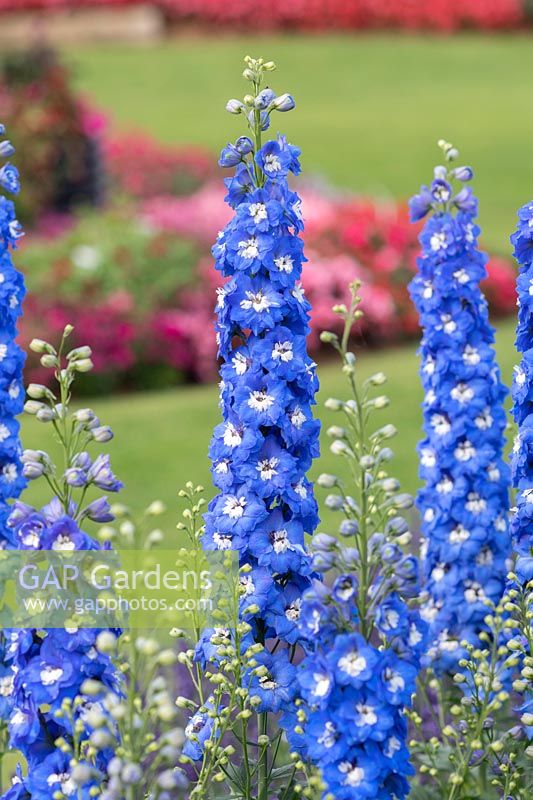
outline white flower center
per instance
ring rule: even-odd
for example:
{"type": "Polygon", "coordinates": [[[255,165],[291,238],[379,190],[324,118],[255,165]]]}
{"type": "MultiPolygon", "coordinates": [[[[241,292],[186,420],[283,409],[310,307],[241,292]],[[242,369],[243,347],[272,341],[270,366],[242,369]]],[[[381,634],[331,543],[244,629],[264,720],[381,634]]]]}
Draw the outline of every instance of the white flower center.
{"type": "Polygon", "coordinates": [[[251,392],[248,401],[248,406],[253,410],[259,412],[267,411],[274,403],[274,397],[268,394],[264,388],[263,390],[256,390],[251,392]]]}
{"type": "Polygon", "coordinates": [[[272,675],[268,674],[258,679],[259,683],[262,688],[271,691],[275,690],[278,686],[278,683],[274,679],[272,675]]]}
{"type": "Polygon", "coordinates": [[[289,415],[290,420],[292,425],[299,430],[303,425],[305,423],[306,419],[305,415],[302,410],[298,405],[289,415]]]}
{"type": "Polygon", "coordinates": [[[451,428],[451,424],[446,416],[441,414],[434,414],[431,418],[431,425],[435,431],[438,436],[443,436],[450,432],[451,428]]]}
{"type": "Polygon", "coordinates": [[[519,386],[523,386],[526,382],[526,375],[525,373],[520,366],[518,366],[514,368],[515,376],[515,381],[518,387],[519,386]]]}
{"type": "Polygon", "coordinates": [[[313,691],[313,695],[317,697],[322,697],[326,696],[330,688],[331,682],[330,678],[328,676],[321,673],[313,673],[313,680],[315,681],[315,685],[313,691]]]}
{"type": "Polygon", "coordinates": [[[215,544],[219,550],[226,550],[231,549],[232,541],[231,535],[218,532],[213,534],[213,540],[215,544]]]}
{"type": "Polygon", "coordinates": [[[275,344],[271,354],[274,361],[281,361],[287,363],[293,360],[294,357],[292,344],[289,340],[284,342],[278,342],[275,344]]]}
{"type": "Polygon", "coordinates": [[[451,391],[450,394],[452,398],[462,404],[466,404],[472,400],[474,396],[474,390],[466,384],[462,382],[456,385],[451,391]]]}
{"type": "Polygon", "coordinates": [[[470,345],[466,345],[463,351],[462,357],[465,364],[471,366],[475,366],[479,364],[481,358],[478,350],[470,345]]]}
{"type": "Polygon", "coordinates": [[[385,682],[390,686],[391,691],[395,692],[399,690],[403,690],[405,687],[405,682],[401,674],[389,668],[385,669],[385,682]]]}
{"type": "Polygon", "coordinates": [[[252,260],[258,257],[259,253],[257,237],[253,236],[250,239],[239,242],[238,248],[239,255],[243,258],[248,260],[252,260]]]}
{"type": "Polygon", "coordinates": [[[277,457],[273,457],[269,459],[265,459],[257,463],[256,469],[259,473],[261,479],[264,481],[272,480],[273,477],[278,474],[277,467],[279,463],[279,459],[277,457]]]}
{"type": "Polygon", "coordinates": [[[13,691],[14,679],[14,675],[7,675],[0,678],[0,697],[6,697],[11,696],[13,691]]]}
{"type": "Polygon", "coordinates": [[[356,709],[358,713],[358,717],[356,723],[358,727],[365,725],[369,725],[372,726],[376,724],[378,719],[374,707],[362,703],[356,704],[356,709]]]}
{"type": "Polygon", "coordinates": [[[277,268],[280,272],[284,272],[289,274],[293,271],[293,267],[294,263],[292,257],[288,255],[279,256],[274,259],[274,263],[277,268]]]}
{"type": "Polygon", "coordinates": [[[274,154],[267,154],[264,160],[264,166],[265,172],[272,173],[278,173],[281,169],[281,164],[280,160],[278,156],[274,154]]]}
{"type": "Polygon", "coordinates": [[[469,539],[470,533],[462,524],[458,524],[452,531],[449,535],[449,542],[452,544],[461,544],[469,539]]]}
{"type": "Polygon", "coordinates": [[[17,478],[18,473],[16,465],[13,463],[8,463],[2,468],[2,472],[5,479],[10,483],[14,482],[17,478]]]}
{"type": "Polygon", "coordinates": [[[232,365],[237,375],[241,376],[246,373],[249,367],[249,361],[243,353],[237,353],[232,359],[232,365]]]}
{"type": "Polygon", "coordinates": [[[469,278],[468,274],[464,268],[461,269],[453,273],[453,277],[461,284],[465,284],[468,282],[469,278]]]}
{"type": "Polygon", "coordinates": [[[492,427],[493,423],[493,418],[490,412],[490,408],[485,408],[475,419],[475,423],[477,428],[481,430],[486,430],[492,427]]]}
{"type": "Polygon", "coordinates": [[[238,446],[242,443],[242,433],[233,425],[234,424],[230,422],[226,424],[224,432],[223,441],[226,446],[234,448],[238,446]]]}
{"type": "Polygon", "coordinates": [[[223,513],[233,519],[239,519],[243,516],[246,505],[246,500],[244,496],[238,498],[235,496],[230,496],[225,501],[223,509],[223,513]]]}
{"type": "Polygon", "coordinates": [[[360,785],[364,779],[365,773],[363,768],[354,766],[349,762],[342,762],[339,766],[339,771],[347,775],[343,781],[343,785],[352,787],[356,787],[360,785]]]}
{"type": "Polygon", "coordinates": [[[435,466],[436,462],[436,457],[434,451],[428,448],[424,448],[421,452],[421,464],[425,467],[431,468],[435,466]]]}
{"type": "Polygon", "coordinates": [[[436,487],[438,492],[442,494],[447,494],[453,491],[454,486],[454,482],[447,476],[443,478],[439,482],[436,487]]]}
{"type": "Polygon", "coordinates": [[[363,672],[367,665],[366,659],[356,651],[350,651],[339,659],[338,664],[339,669],[352,677],[356,677],[363,672]]]}
{"type": "Polygon", "coordinates": [[[457,460],[462,462],[466,462],[475,457],[476,453],[476,449],[469,440],[465,440],[465,441],[458,444],[454,451],[454,455],[457,460]]]}
{"type": "Polygon", "coordinates": [[[266,205],[263,203],[252,203],[249,208],[249,213],[255,223],[257,224],[266,219],[267,219],[268,215],[266,205]]]}
{"type": "Polygon", "coordinates": [[[442,250],[447,248],[447,238],[445,232],[440,231],[433,234],[430,240],[430,245],[432,250],[436,251],[442,250]]]}
{"type": "Polygon", "coordinates": [[[290,547],[290,542],[288,538],[287,532],[284,528],[280,530],[271,532],[270,536],[272,543],[273,548],[275,553],[277,554],[286,552],[290,547]]]}
{"type": "Polygon", "coordinates": [[[50,686],[58,682],[62,676],[64,671],[60,667],[55,668],[47,664],[40,672],[40,676],[43,686],[50,686]]]}
{"type": "Polygon", "coordinates": [[[396,752],[400,750],[401,746],[400,740],[393,736],[387,741],[384,749],[384,753],[387,758],[392,758],[396,752]]]}
{"type": "Polygon", "coordinates": [[[337,738],[337,732],[333,722],[327,721],[324,727],[323,733],[317,739],[318,743],[327,749],[333,747],[336,742],[337,738]]]}
{"type": "Polygon", "coordinates": [[[467,495],[466,509],[473,514],[478,514],[484,511],[487,507],[487,503],[485,499],[481,497],[478,493],[472,492],[467,495]]]}
{"type": "Polygon", "coordinates": [[[444,314],[440,316],[444,332],[449,335],[455,332],[457,325],[450,315],[444,314]]]}
{"type": "Polygon", "coordinates": [[[264,291],[260,290],[256,293],[248,291],[246,293],[246,299],[241,301],[240,305],[243,310],[248,310],[253,309],[254,312],[261,313],[269,309],[273,305],[269,299],[265,296],[264,291]]]}

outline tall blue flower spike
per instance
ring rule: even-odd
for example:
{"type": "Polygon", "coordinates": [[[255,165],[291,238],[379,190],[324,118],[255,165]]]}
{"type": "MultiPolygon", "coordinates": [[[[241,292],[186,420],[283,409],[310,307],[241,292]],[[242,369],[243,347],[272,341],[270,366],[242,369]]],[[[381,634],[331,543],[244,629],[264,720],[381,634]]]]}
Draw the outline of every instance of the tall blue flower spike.
{"type": "Polygon", "coordinates": [[[514,443],[512,458],[512,473],[513,485],[517,489],[516,506],[512,519],[511,530],[515,550],[518,557],[515,568],[518,579],[523,583],[533,580],[533,203],[527,203],[518,212],[519,221],[516,231],[510,239],[514,247],[514,255],[519,265],[519,274],[517,282],[518,305],[517,348],[521,355],[521,363],[515,368],[512,392],[514,418],[518,426],[518,433],[514,443]]]}
{"type": "MultiPolygon", "coordinates": [[[[0,547],[7,547],[9,537],[6,525],[10,500],[19,496],[25,485],[21,463],[20,426],[16,418],[22,411],[24,403],[23,368],[25,357],[20,347],[16,344],[18,320],[22,313],[22,303],[25,293],[23,276],[15,268],[12,257],[12,252],[23,232],[16,218],[14,203],[4,195],[0,195],[0,547]]],[[[20,186],[17,168],[8,162],[0,166],[0,188],[13,195],[19,194],[20,186]]],[[[0,159],[6,159],[15,152],[10,141],[0,141],[0,159]]],[[[0,123],[0,136],[4,136],[5,128],[0,123]]]]}
{"type": "MultiPolygon", "coordinates": [[[[242,615],[253,627],[252,636],[267,647],[261,657],[269,673],[252,687],[261,700],[259,712],[278,711],[293,695],[291,648],[297,641],[301,596],[310,584],[311,562],[305,546],[305,534],[312,534],[319,520],[312,485],[305,476],[318,452],[319,423],[313,418],[312,407],[318,387],[316,366],[306,352],[310,308],[299,281],[305,259],[300,234],[303,229],[300,197],[289,188],[288,175],[300,173],[299,150],[280,135],[263,145],[260,134],[268,128],[273,111],[288,111],[295,105],[290,95],[276,96],[271,89],[261,89],[262,75],[275,67],[271,62],[248,59],[245,74],[253,85],[254,94],[228,103],[227,110],[247,117],[252,137],[243,136],[222,150],[220,165],[235,170],[225,181],[228,192],[226,200],[235,213],[213,247],[216,268],[227,280],[218,294],[216,330],[221,364],[220,404],[224,421],[215,429],[210,448],[213,480],[220,493],[211,501],[205,520],[204,548],[212,550],[238,550],[241,565],[248,565],[251,570],[243,575],[242,615]],[[245,610],[253,605],[257,613],[247,615],[245,610]],[[276,646],[275,663],[268,645],[276,646]]],[[[200,659],[209,658],[210,647],[208,631],[196,655],[200,659]]]]}
{"type": "Polygon", "coordinates": [[[423,408],[425,439],[419,444],[420,476],[425,484],[418,497],[424,543],[427,599],[423,614],[431,624],[434,643],[427,659],[436,669],[447,670],[462,656],[461,640],[475,640],[487,611],[485,600],[498,601],[503,591],[506,574],[506,559],[510,553],[508,510],[509,471],[502,459],[506,419],[503,404],[506,393],[495,358],[493,329],[489,323],[487,304],[478,284],[486,275],[487,256],[478,250],[477,201],[467,183],[473,176],[471,168],[451,166],[459,154],[448,142],[440,141],[448,165],[436,167],[433,183],[409,201],[412,222],[429,215],[421,234],[422,255],[418,260],[418,273],[410,285],[411,295],[420,316],[422,332],[420,373],[425,394],[423,408]]]}
{"type": "MultiPolygon", "coordinates": [[[[516,346],[521,356],[521,363],[515,368],[512,391],[513,405],[512,412],[518,427],[512,454],[512,482],[516,492],[516,500],[511,522],[511,532],[515,556],[514,572],[508,585],[508,590],[515,596],[531,597],[531,588],[533,584],[533,203],[528,203],[519,210],[517,230],[511,237],[511,242],[514,246],[514,255],[520,268],[517,281],[518,315],[516,346]]],[[[525,699],[520,711],[531,716],[533,710],[533,691],[525,693],[525,699]]],[[[521,667],[525,667],[523,657],[532,655],[530,645],[524,636],[521,651],[521,667]]],[[[529,740],[533,739],[533,727],[528,722],[525,727],[529,740]]],[[[526,602],[525,606],[530,613],[533,607],[526,602]]]]}
{"type": "MultiPolygon", "coordinates": [[[[95,679],[112,688],[117,688],[117,677],[109,656],[99,652],[96,646],[99,630],[74,629],[6,630],[0,640],[0,717],[8,722],[9,748],[23,754],[27,767],[25,775],[19,767],[10,788],[2,796],[3,800],[47,800],[51,798],[76,796],[88,800],[93,796],[94,780],[82,788],[73,782],[69,755],[58,745],[58,739],[73,743],[73,727],[84,723],[82,732],[75,733],[79,742],[91,734],[86,715],[91,705],[96,706],[98,701],[80,697],[82,684],[88,679],[95,679]],[[70,703],[72,717],[64,713],[64,702],[70,703]]],[[[45,471],[46,454],[40,451],[21,451],[17,415],[23,410],[25,397],[22,374],[24,355],[16,343],[17,324],[25,291],[22,275],[14,268],[11,253],[22,233],[12,202],[0,195],[0,547],[30,550],[83,549],[99,548],[99,544],[81,530],[78,523],[87,518],[97,521],[111,520],[106,498],[95,499],[84,511],[71,500],[68,512],[57,497],[39,511],[16,499],[12,505],[9,501],[21,494],[27,479],[38,477],[45,471]]],[[[106,456],[99,456],[94,462],[83,452],[87,473],[86,482],[113,492],[122,488],[111,472],[106,456]]],[[[0,167],[0,187],[12,193],[19,192],[18,171],[10,163],[0,167]]],[[[10,143],[4,140],[0,145],[0,157],[9,157],[14,151],[10,143]]],[[[98,755],[97,767],[103,770],[112,753],[98,755]]],[[[100,424],[94,414],[86,425],[100,424]]],[[[4,127],[0,125],[0,136],[4,135],[4,127]]]]}

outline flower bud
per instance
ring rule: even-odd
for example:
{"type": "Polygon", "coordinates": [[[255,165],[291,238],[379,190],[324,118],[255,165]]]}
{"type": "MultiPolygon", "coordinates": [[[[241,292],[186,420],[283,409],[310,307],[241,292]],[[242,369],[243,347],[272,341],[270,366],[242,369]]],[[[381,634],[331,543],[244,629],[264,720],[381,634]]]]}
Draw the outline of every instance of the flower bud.
{"type": "Polygon", "coordinates": [[[109,426],[100,426],[91,430],[91,435],[93,439],[97,442],[101,443],[105,443],[113,439],[113,432],[109,426]]]}
{"type": "Polygon", "coordinates": [[[43,464],[36,462],[30,462],[23,463],[23,475],[26,479],[30,480],[34,480],[40,478],[45,472],[45,468],[43,464]]]}
{"type": "Polygon", "coordinates": [[[70,351],[66,356],[67,360],[89,359],[92,355],[92,349],[88,346],[81,346],[70,351]]]}
{"type": "Polygon", "coordinates": [[[43,403],[31,400],[24,403],[24,410],[27,414],[34,415],[41,409],[47,407],[43,403]]]}
{"type": "Polygon", "coordinates": [[[43,406],[36,412],[35,416],[38,421],[46,423],[51,421],[55,419],[57,415],[53,410],[47,407],[43,406]]]}
{"type": "Polygon", "coordinates": [[[244,107],[242,102],[236,99],[230,99],[226,105],[226,109],[229,113],[237,115],[241,113],[244,107]]]}
{"type": "Polygon", "coordinates": [[[339,400],[332,398],[328,398],[325,402],[325,408],[332,411],[340,411],[343,407],[343,402],[339,400]]]}
{"type": "Polygon", "coordinates": [[[45,353],[40,360],[41,365],[46,368],[54,368],[58,366],[58,361],[56,356],[49,353],[45,353]]]}
{"type": "Polygon", "coordinates": [[[337,485],[338,479],[333,475],[324,473],[319,475],[316,482],[319,487],[330,489],[337,485]]]}
{"type": "Polygon", "coordinates": [[[47,353],[51,353],[55,352],[53,347],[45,341],[41,339],[35,338],[30,343],[29,347],[33,352],[41,354],[47,353]]]}
{"type": "Polygon", "coordinates": [[[295,106],[295,102],[293,98],[290,94],[285,93],[276,98],[272,103],[272,108],[278,111],[282,112],[286,112],[292,110],[295,106]]]}
{"type": "Polygon", "coordinates": [[[138,784],[141,780],[143,775],[143,771],[140,765],[131,762],[124,765],[121,775],[122,781],[127,785],[133,785],[138,784]]]}
{"type": "Polygon", "coordinates": [[[94,365],[90,358],[83,358],[74,361],[71,365],[73,370],[80,373],[85,373],[89,372],[93,369],[94,365]]]}
{"type": "Polygon", "coordinates": [[[96,641],[96,646],[99,652],[103,653],[110,654],[115,652],[117,647],[117,639],[115,635],[110,631],[103,631],[98,634],[96,641]]]}
{"type": "Polygon", "coordinates": [[[467,166],[458,167],[452,170],[452,175],[458,180],[464,182],[470,181],[473,177],[473,172],[471,168],[467,166]]]}
{"type": "Polygon", "coordinates": [[[74,412],[73,417],[77,422],[87,423],[92,421],[95,417],[95,412],[91,409],[86,408],[80,409],[74,412]]]}
{"type": "Polygon", "coordinates": [[[30,383],[26,390],[28,397],[38,400],[51,396],[51,392],[45,386],[38,384],[30,383]]]}
{"type": "Polygon", "coordinates": [[[93,697],[100,695],[103,691],[104,687],[102,683],[94,679],[87,679],[83,681],[80,690],[82,694],[93,697]]]}

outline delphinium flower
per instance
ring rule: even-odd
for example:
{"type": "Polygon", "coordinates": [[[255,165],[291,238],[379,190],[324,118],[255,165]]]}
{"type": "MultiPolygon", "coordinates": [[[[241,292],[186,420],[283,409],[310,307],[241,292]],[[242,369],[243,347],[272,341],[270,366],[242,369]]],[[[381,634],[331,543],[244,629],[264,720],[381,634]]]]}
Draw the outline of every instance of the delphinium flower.
{"type": "Polygon", "coordinates": [[[314,569],[324,575],[304,594],[299,625],[306,653],[297,673],[299,696],[295,710],[285,714],[290,746],[303,762],[311,761],[320,768],[324,798],[339,800],[366,800],[372,798],[404,798],[409,790],[407,777],[413,773],[406,744],[407,730],[405,710],[410,707],[426,639],[427,626],[412,603],[418,592],[418,560],[405,550],[412,537],[401,511],[414,505],[412,497],[400,492],[399,482],[386,473],[386,464],[394,456],[387,442],[396,434],[392,424],[375,429],[371,422],[375,412],[388,406],[388,398],[375,392],[387,379],[379,372],[361,384],[356,378],[355,355],[348,350],[349,336],[355,321],[360,318],[358,285],[353,284],[351,307],[337,306],[335,310],[345,322],[342,340],[332,333],[322,334],[323,341],[332,343],[339,354],[352,393],[349,400],[328,399],[326,407],[343,415],[345,424],[331,426],[332,452],[346,459],[351,479],[349,484],[334,475],[320,475],[316,483],[335,492],[327,496],[325,506],[343,515],[338,537],[319,532],[314,538],[314,569]]]}
{"type": "MultiPolygon", "coordinates": [[[[216,268],[227,280],[218,294],[216,332],[222,366],[220,397],[223,421],[215,430],[210,449],[213,479],[220,492],[212,501],[205,516],[204,548],[212,551],[238,550],[240,564],[248,570],[242,579],[242,620],[252,626],[246,642],[264,647],[248,680],[260,715],[260,735],[267,736],[267,714],[285,708],[294,694],[293,652],[299,636],[297,627],[302,593],[310,586],[311,562],[305,547],[305,535],[313,532],[318,520],[312,485],[305,476],[318,452],[319,423],[313,419],[312,408],[318,384],[314,364],[306,353],[306,337],[309,331],[309,307],[299,281],[304,260],[301,232],[303,225],[299,196],[289,188],[288,175],[300,173],[299,150],[280,135],[262,145],[262,132],[268,129],[274,111],[288,111],[295,105],[291,97],[263,87],[264,76],[275,68],[273,63],[247,58],[244,76],[252,86],[243,101],[229,100],[228,111],[245,116],[251,133],[223,149],[220,164],[235,171],[226,181],[228,203],[236,212],[213,246],[216,268]]],[[[259,772],[261,798],[264,794],[269,768],[264,757],[259,772]]],[[[204,636],[196,654],[199,660],[209,659],[210,640],[204,636]]]]}
{"type": "MultiPolygon", "coordinates": [[[[82,687],[92,680],[118,692],[118,678],[108,653],[98,646],[98,637],[109,632],[75,627],[12,630],[7,632],[5,664],[8,671],[1,681],[9,681],[12,702],[8,726],[10,747],[21,752],[27,765],[27,774],[15,776],[13,787],[3,797],[10,798],[60,799],[74,795],[85,799],[93,796],[112,752],[107,750],[90,759],[91,736],[97,736],[89,721],[89,711],[94,712],[98,706],[82,693],[82,687]]],[[[113,434],[90,409],[69,410],[72,384],[77,374],[92,369],[91,352],[88,347],[77,348],[65,354],[67,338],[72,328],[67,326],[59,350],[43,340],[34,340],[30,347],[41,356],[41,365],[54,371],[58,387],[57,393],[42,385],[30,384],[25,410],[53,428],[62,448],[64,463],[57,466],[45,451],[25,450],[22,456],[24,477],[29,480],[43,478],[54,493],[51,501],[40,510],[18,501],[13,504],[7,521],[6,541],[9,548],[58,551],[98,549],[101,545],[86,529],[90,522],[110,522],[113,518],[107,497],[98,496],[88,502],[87,493],[97,491],[118,492],[122,485],[114,475],[107,455],[91,456],[88,451],[96,444],[109,441],[113,434]]]]}
{"type": "Polygon", "coordinates": [[[518,213],[519,220],[517,230],[511,238],[515,257],[519,265],[519,274],[517,282],[518,305],[517,348],[521,355],[521,363],[515,368],[512,393],[513,399],[513,415],[519,429],[514,444],[512,459],[512,472],[513,484],[517,491],[516,502],[511,526],[514,548],[518,556],[515,570],[523,584],[533,580],[533,203],[528,203],[521,208],[518,213]]]}
{"type": "MultiPolygon", "coordinates": [[[[14,266],[12,252],[22,234],[21,228],[16,219],[14,203],[2,193],[0,197],[0,548],[7,548],[6,523],[9,512],[9,501],[19,496],[25,484],[20,457],[21,453],[17,415],[22,412],[24,397],[22,372],[24,361],[24,354],[16,343],[17,323],[22,311],[22,303],[25,292],[23,277],[14,266]]],[[[12,708],[11,687],[13,676],[11,667],[5,660],[6,639],[0,631],[0,764],[7,739],[6,720],[12,708]]],[[[21,187],[17,168],[8,162],[0,165],[0,191],[16,195],[21,187]]],[[[4,161],[16,152],[10,142],[4,139],[0,143],[0,161],[4,161]]],[[[0,123],[0,138],[5,136],[5,128],[0,123]]]]}
{"type": "Polygon", "coordinates": [[[521,363],[515,368],[512,391],[514,419],[518,427],[512,454],[512,479],[516,494],[511,525],[511,532],[516,559],[513,572],[510,576],[508,588],[512,604],[511,611],[521,615],[522,625],[521,636],[515,637],[515,649],[521,656],[521,675],[519,681],[519,688],[526,691],[522,709],[529,737],[533,738],[533,489],[533,203],[528,203],[519,210],[517,230],[511,238],[519,268],[517,283],[518,307],[518,319],[516,345],[521,357],[521,363]]]}
{"type": "Polygon", "coordinates": [[[510,541],[508,529],[508,501],[509,471],[502,459],[506,419],[503,404],[506,392],[501,382],[493,345],[494,333],[488,319],[487,304],[478,284],[486,275],[487,256],[478,250],[477,201],[467,183],[473,177],[471,168],[451,165],[459,154],[448,142],[440,142],[447,164],[436,167],[434,180],[409,202],[413,222],[429,215],[421,234],[422,255],[418,261],[419,271],[409,288],[418,312],[423,333],[420,351],[422,382],[425,394],[423,405],[425,439],[419,444],[420,476],[425,484],[418,497],[424,543],[424,565],[428,600],[423,614],[431,624],[433,643],[428,658],[437,670],[452,667],[463,652],[460,640],[473,640],[482,627],[488,601],[497,602],[503,592],[510,541]],[[456,192],[454,182],[461,186],[456,192]]]}
{"type": "MultiPolygon", "coordinates": [[[[25,355],[16,343],[18,320],[22,313],[22,303],[25,293],[23,277],[14,266],[12,252],[22,234],[22,229],[16,218],[14,203],[0,193],[0,546],[6,546],[6,521],[9,511],[9,500],[18,497],[25,485],[20,458],[19,425],[15,417],[22,412],[24,397],[22,373],[25,355]]],[[[0,167],[0,190],[16,195],[20,189],[19,175],[15,166],[7,162],[0,167]]],[[[4,160],[15,152],[10,142],[4,139],[0,144],[0,159],[4,160]]],[[[5,129],[0,123],[0,137],[4,137],[5,129]]]]}

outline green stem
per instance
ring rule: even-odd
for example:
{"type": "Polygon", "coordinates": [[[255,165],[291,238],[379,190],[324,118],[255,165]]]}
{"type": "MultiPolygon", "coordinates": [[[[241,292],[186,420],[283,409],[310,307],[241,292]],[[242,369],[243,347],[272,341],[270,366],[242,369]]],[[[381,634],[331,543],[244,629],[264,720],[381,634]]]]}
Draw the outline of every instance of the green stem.
{"type": "MultiPolygon", "coordinates": [[[[258,796],[258,800],[268,800],[269,775],[268,764],[268,748],[264,746],[260,752],[259,765],[259,775],[258,796]]],[[[261,735],[268,735],[268,713],[263,713],[259,715],[259,730],[261,735]]]]}

